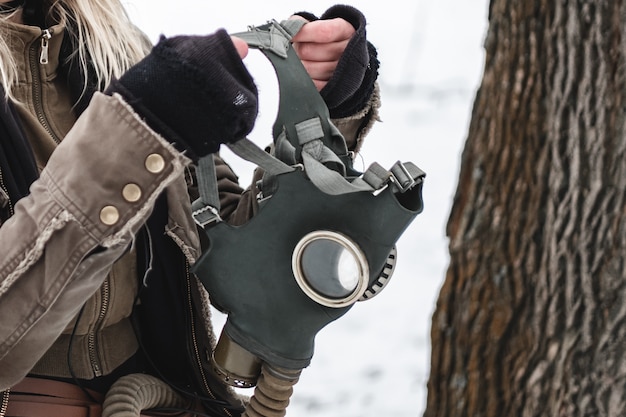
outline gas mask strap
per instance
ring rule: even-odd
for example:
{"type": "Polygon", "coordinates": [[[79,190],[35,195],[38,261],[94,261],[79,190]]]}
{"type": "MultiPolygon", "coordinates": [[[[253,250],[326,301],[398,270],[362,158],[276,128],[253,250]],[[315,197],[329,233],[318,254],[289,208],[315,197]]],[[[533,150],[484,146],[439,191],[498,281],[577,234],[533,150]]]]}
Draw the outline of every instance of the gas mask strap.
{"type": "Polygon", "coordinates": [[[300,19],[284,20],[279,24],[275,19],[260,27],[250,26],[248,31],[232,34],[235,36],[246,41],[249,46],[257,48],[260,50],[271,52],[282,58],[287,58],[287,52],[291,46],[290,43],[293,36],[298,33],[306,21],[300,19]]]}
{"type": "MultiPolygon", "coordinates": [[[[219,214],[220,205],[214,159],[211,154],[199,159],[196,171],[198,184],[199,198],[192,203],[192,215],[196,223],[203,228],[222,220],[219,214]]],[[[232,152],[246,161],[251,162],[262,168],[268,174],[274,176],[293,171],[294,168],[277,159],[260,148],[246,137],[236,142],[227,145],[232,152]]]]}
{"type": "Polygon", "coordinates": [[[297,139],[301,147],[303,153],[307,153],[315,159],[331,169],[335,170],[345,177],[346,173],[346,168],[344,164],[337,154],[327,147],[323,141],[325,135],[322,123],[319,117],[314,117],[295,124],[295,130],[297,135],[297,139]]]}
{"type": "Polygon", "coordinates": [[[404,193],[415,186],[416,184],[421,183],[426,174],[414,164],[410,162],[402,163],[399,161],[394,164],[390,170],[392,175],[391,179],[395,191],[397,192],[404,193]]]}
{"type": "Polygon", "coordinates": [[[200,197],[192,203],[192,215],[196,223],[203,228],[208,225],[222,220],[219,214],[220,206],[219,195],[217,187],[217,180],[213,155],[210,154],[199,159],[198,164],[196,168],[196,172],[198,184],[198,189],[200,197]]]}
{"type": "Polygon", "coordinates": [[[373,192],[383,189],[391,183],[395,192],[403,193],[407,191],[423,181],[425,173],[411,162],[403,163],[399,161],[389,170],[385,169],[377,163],[373,163],[363,175],[362,177],[356,178],[351,182],[347,181],[345,177],[336,172],[329,169],[303,148],[302,157],[306,172],[310,181],[316,185],[319,189],[328,194],[335,195],[364,191],[373,192]]]}
{"type": "Polygon", "coordinates": [[[293,171],[295,169],[266,152],[255,144],[255,143],[246,138],[245,138],[233,143],[231,143],[226,145],[233,153],[245,160],[253,163],[262,168],[266,172],[272,175],[277,175],[293,171]]]}
{"type": "MultiPolygon", "coordinates": [[[[287,20],[280,23],[273,21],[258,27],[250,27],[248,32],[238,33],[233,35],[246,41],[252,47],[257,48],[269,59],[277,75],[280,88],[279,107],[275,123],[273,127],[273,135],[275,143],[283,133],[295,150],[295,158],[283,161],[289,164],[297,163],[300,159],[301,146],[296,129],[296,125],[317,119],[321,130],[321,139],[330,150],[340,156],[349,154],[344,139],[337,129],[333,129],[328,109],[310,77],[296,53],[291,46],[291,39],[307,21],[299,20],[287,20]]],[[[279,153],[278,158],[282,159],[279,153]]]]}
{"type": "Polygon", "coordinates": [[[371,164],[367,171],[359,178],[354,179],[352,184],[356,185],[365,183],[370,186],[373,190],[381,190],[390,185],[395,192],[404,193],[417,185],[422,183],[426,173],[411,162],[403,162],[397,161],[390,170],[387,170],[375,162],[371,164]]]}

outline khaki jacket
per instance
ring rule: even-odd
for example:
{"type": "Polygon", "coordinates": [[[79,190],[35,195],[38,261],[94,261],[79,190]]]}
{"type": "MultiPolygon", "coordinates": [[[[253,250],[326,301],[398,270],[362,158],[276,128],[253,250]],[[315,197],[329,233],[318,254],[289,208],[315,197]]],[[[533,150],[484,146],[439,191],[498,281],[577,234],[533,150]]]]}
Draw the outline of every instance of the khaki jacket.
{"type": "MultiPolygon", "coordinates": [[[[110,97],[97,93],[89,107],[51,157],[39,180],[31,188],[31,194],[16,204],[15,213],[0,229],[0,356],[0,389],[8,388],[26,375],[77,314],[83,304],[100,288],[112,264],[128,250],[135,234],[150,214],[155,199],[166,187],[182,177],[184,167],[189,161],[147,126],[120,97],[110,97]],[[129,187],[137,192],[128,193],[129,187]]],[[[197,236],[184,236],[191,254],[195,254],[198,247],[197,236]]]]}

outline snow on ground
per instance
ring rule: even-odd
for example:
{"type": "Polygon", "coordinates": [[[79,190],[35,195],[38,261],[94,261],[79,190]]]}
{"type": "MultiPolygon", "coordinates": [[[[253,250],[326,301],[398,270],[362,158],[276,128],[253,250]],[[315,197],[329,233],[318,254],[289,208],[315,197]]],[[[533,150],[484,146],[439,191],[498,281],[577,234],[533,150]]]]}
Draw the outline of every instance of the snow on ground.
{"type": "MultiPolygon", "coordinates": [[[[430,354],[429,333],[431,318],[440,285],[443,281],[448,260],[445,226],[457,181],[461,152],[468,126],[473,99],[481,74],[483,62],[482,44],[487,24],[487,0],[470,1],[464,0],[391,0],[385,1],[355,0],[350,3],[364,12],[368,20],[368,37],[378,48],[382,64],[380,80],[383,98],[382,120],[368,138],[362,155],[363,167],[375,161],[389,168],[397,159],[413,161],[427,173],[424,189],[425,210],[411,225],[398,244],[398,267],[389,285],[376,299],[355,306],[346,316],[322,330],[316,339],[316,352],[311,366],[304,371],[295,391],[287,415],[317,417],[420,416],[425,406],[430,354]]],[[[334,2],[324,0],[315,2],[279,0],[264,2],[248,0],[215,3],[181,0],[175,3],[163,0],[125,0],[133,20],[155,41],[159,34],[210,33],[221,26],[232,32],[242,31],[250,24],[261,24],[271,18],[284,19],[293,11],[307,10],[320,14],[334,2]]],[[[253,52],[245,61],[260,87],[260,118],[251,138],[261,145],[267,143],[275,111],[276,85],[269,66],[257,52],[253,52]]],[[[246,185],[250,167],[228,156],[246,185]]]]}

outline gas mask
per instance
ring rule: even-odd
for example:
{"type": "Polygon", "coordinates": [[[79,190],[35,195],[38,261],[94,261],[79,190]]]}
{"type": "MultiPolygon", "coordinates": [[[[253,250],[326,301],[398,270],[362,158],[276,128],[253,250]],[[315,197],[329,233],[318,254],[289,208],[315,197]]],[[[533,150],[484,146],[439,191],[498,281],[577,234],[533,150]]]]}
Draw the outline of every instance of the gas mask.
{"type": "Polygon", "coordinates": [[[389,171],[374,163],[364,174],[355,172],[344,139],[330,120],[328,109],[291,46],[290,39],[302,26],[302,20],[289,20],[281,23],[273,22],[236,35],[262,51],[271,61],[277,73],[280,90],[279,112],[274,128],[273,155],[262,150],[246,138],[228,146],[236,154],[264,169],[258,212],[243,226],[231,226],[219,218],[219,201],[212,157],[201,159],[197,170],[201,196],[193,205],[195,220],[204,228],[209,245],[192,269],[209,293],[213,304],[228,317],[212,358],[213,371],[227,383],[240,387],[254,386],[263,362],[277,368],[297,370],[308,366],[313,355],[315,334],[326,325],[344,315],[355,303],[372,297],[382,289],[390,277],[395,261],[395,243],[423,207],[421,191],[425,174],[412,163],[396,163],[389,171]]]}

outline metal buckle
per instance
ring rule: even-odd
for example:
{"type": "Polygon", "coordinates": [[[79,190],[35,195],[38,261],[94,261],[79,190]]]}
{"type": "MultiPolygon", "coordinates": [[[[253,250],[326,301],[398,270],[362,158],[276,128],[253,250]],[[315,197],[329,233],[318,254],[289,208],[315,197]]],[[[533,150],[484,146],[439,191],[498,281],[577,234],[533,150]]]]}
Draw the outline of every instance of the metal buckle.
{"type": "Polygon", "coordinates": [[[396,187],[402,193],[403,193],[414,187],[417,183],[404,164],[399,161],[394,164],[390,171],[391,175],[390,180],[396,187]],[[399,178],[399,175],[395,172],[395,168],[400,169],[403,178],[399,178]]]}
{"type": "Polygon", "coordinates": [[[192,216],[197,225],[203,228],[206,228],[206,226],[215,223],[221,222],[222,220],[218,210],[214,207],[207,205],[199,209],[192,212],[192,216]]]}

